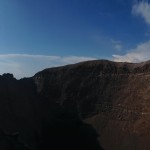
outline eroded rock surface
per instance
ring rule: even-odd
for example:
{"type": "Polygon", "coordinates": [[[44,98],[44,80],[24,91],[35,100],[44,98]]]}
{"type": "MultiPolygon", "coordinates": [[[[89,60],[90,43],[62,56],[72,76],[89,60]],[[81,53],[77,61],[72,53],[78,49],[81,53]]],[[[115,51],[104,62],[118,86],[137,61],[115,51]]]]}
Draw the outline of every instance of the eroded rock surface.
{"type": "Polygon", "coordinates": [[[100,135],[100,141],[106,150],[120,150],[124,149],[133,150],[141,150],[145,149],[148,150],[150,146],[149,142],[150,138],[150,70],[150,61],[146,62],[137,64],[127,63],[117,63],[109,61],[102,60],[100,61],[92,61],[80,63],[74,65],[70,65],[62,67],[47,69],[43,71],[36,74],[33,79],[35,80],[37,87],[40,87],[39,93],[44,97],[50,101],[55,101],[60,105],[71,109],[79,113],[80,117],[84,120],[92,124],[96,128],[100,135]]]}
{"type": "Polygon", "coordinates": [[[62,109],[72,114],[76,117],[94,126],[98,132],[100,136],[99,140],[102,146],[106,150],[149,150],[150,144],[149,145],[150,137],[150,65],[149,61],[137,64],[127,63],[119,63],[103,60],[97,60],[95,61],[84,62],[76,64],[53,68],[46,69],[29,78],[25,78],[20,80],[16,80],[13,75],[7,74],[0,76],[0,128],[6,132],[11,133],[18,132],[20,133],[19,140],[24,141],[30,145],[36,144],[35,132],[40,133],[44,122],[51,122],[57,119],[58,114],[62,112],[62,109]]]}

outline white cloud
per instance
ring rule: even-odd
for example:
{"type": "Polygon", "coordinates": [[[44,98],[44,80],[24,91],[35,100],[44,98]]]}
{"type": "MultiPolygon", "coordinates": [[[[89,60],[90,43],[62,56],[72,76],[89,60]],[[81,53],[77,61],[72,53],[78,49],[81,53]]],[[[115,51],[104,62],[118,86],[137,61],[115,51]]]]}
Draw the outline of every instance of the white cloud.
{"type": "Polygon", "coordinates": [[[13,73],[16,78],[28,77],[32,76],[37,72],[43,70],[43,69],[52,67],[61,66],[63,65],[75,63],[88,60],[93,60],[97,58],[86,57],[70,56],[66,57],[56,56],[36,55],[22,54],[1,54],[0,57],[0,74],[7,73],[13,73]]]}
{"type": "Polygon", "coordinates": [[[113,60],[119,62],[140,62],[145,61],[150,59],[150,40],[146,42],[138,45],[137,47],[126,54],[121,56],[122,55],[113,55],[113,60]]]}
{"type": "MultiPolygon", "coordinates": [[[[143,43],[138,44],[136,48],[131,50],[128,50],[127,54],[123,55],[113,55],[113,60],[119,62],[136,62],[134,63],[150,60],[150,40],[149,40],[143,43]]],[[[132,9],[132,14],[134,15],[143,17],[143,18],[148,25],[150,25],[150,3],[149,5],[148,1],[142,1],[140,2],[135,4],[132,9]]]]}
{"type": "Polygon", "coordinates": [[[145,0],[141,1],[140,3],[136,3],[133,7],[132,10],[132,14],[137,15],[138,17],[138,15],[144,18],[145,22],[149,25],[150,25],[150,3],[149,5],[148,1],[143,1],[145,0]]]}

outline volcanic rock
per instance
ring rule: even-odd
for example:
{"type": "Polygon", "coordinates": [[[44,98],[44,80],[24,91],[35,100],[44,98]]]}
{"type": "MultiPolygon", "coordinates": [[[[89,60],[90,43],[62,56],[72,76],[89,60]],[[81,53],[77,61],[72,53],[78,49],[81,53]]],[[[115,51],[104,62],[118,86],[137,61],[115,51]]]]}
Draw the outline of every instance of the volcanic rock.
{"type": "MultiPolygon", "coordinates": [[[[29,145],[36,145],[37,141],[36,140],[35,133],[39,134],[42,132],[43,124],[49,123],[51,127],[51,122],[63,122],[62,120],[58,119],[60,115],[64,111],[72,115],[76,119],[92,125],[95,128],[99,135],[99,141],[105,150],[149,150],[150,144],[149,145],[150,135],[150,62],[136,63],[115,62],[104,60],[95,60],[75,64],[47,69],[37,73],[33,77],[17,80],[10,74],[5,74],[0,77],[0,129],[9,134],[19,132],[19,141],[25,142],[29,145]]],[[[68,119],[68,124],[73,119],[68,119]]]]}

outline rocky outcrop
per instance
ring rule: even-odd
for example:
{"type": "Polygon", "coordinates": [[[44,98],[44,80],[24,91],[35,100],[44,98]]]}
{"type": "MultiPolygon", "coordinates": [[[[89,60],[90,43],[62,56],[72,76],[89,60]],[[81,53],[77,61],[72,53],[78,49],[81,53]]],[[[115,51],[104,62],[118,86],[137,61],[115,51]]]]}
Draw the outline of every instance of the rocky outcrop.
{"type": "MultiPolygon", "coordinates": [[[[51,124],[53,122],[60,122],[59,116],[65,111],[69,112],[66,114],[72,114],[73,118],[93,125],[100,135],[99,140],[105,150],[149,150],[150,144],[149,145],[150,133],[150,94],[149,96],[150,88],[150,63],[149,61],[137,64],[131,63],[120,63],[104,60],[96,60],[70,65],[46,69],[36,74],[30,78],[25,78],[17,81],[11,74],[5,74],[0,77],[0,129],[9,134],[19,132],[19,141],[27,143],[31,147],[37,143],[35,133],[39,135],[42,131],[43,124],[51,124]]],[[[72,122],[71,118],[66,120],[68,120],[72,122]]]]}
{"type": "Polygon", "coordinates": [[[77,112],[82,119],[87,122],[92,124],[96,128],[100,135],[100,141],[106,150],[120,150],[124,149],[133,150],[141,150],[145,149],[148,150],[150,146],[149,142],[150,136],[150,100],[149,102],[150,96],[149,94],[150,90],[150,61],[146,62],[137,64],[127,63],[117,63],[109,61],[104,60],[91,61],[79,63],[74,65],[70,65],[62,67],[58,67],[45,70],[36,74],[33,78],[36,84],[37,90],[39,94],[50,102],[55,102],[61,106],[76,112],[77,112]]]}

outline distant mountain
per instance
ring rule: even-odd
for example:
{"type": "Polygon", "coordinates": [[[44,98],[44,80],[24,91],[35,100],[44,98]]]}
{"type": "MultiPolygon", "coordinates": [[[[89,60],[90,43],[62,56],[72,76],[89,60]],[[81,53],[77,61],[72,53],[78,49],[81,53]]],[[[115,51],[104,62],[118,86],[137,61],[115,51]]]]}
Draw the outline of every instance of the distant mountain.
{"type": "MultiPolygon", "coordinates": [[[[62,123],[62,126],[71,123],[71,127],[79,121],[93,125],[100,135],[99,140],[102,146],[106,150],[149,150],[150,130],[150,61],[136,64],[136,63],[120,63],[104,60],[97,60],[93,61],[89,61],[61,67],[46,69],[36,74],[30,78],[25,78],[17,81],[11,74],[5,74],[0,77],[0,127],[3,132],[11,134],[17,132],[19,133],[18,141],[23,142],[34,148],[37,142],[38,135],[42,135],[43,126],[48,125],[51,127],[55,127],[51,124],[55,123],[56,127],[60,128],[58,124],[62,123]]],[[[91,130],[91,136],[97,132],[91,130]]],[[[71,128],[75,129],[76,127],[71,128]]]]}

